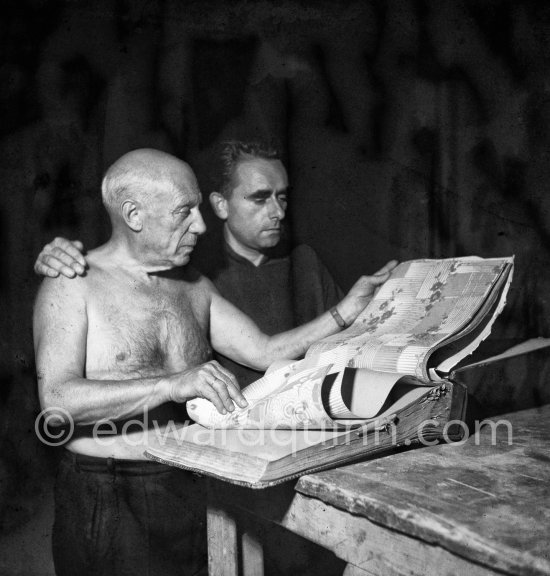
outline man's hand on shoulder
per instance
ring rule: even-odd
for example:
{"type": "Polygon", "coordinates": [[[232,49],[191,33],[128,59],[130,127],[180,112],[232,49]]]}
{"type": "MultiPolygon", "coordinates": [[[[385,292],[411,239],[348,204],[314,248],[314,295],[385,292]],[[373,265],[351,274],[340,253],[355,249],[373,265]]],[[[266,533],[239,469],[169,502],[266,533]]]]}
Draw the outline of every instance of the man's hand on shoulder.
{"type": "Polygon", "coordinates": [[[222,415],[234,410],[236,404],[244,409],[248,404],[240,390],[234,375],[216,361],[210,361],[180,373],[169,376],[166,380],[169,386],[168,399],[174,402],[181,403],[193,398],[200,397],[211,401],[222,415]]]}
{"type": "Polygon", "coordinates": [[[54,239],[51,243],[45,245],[38,257],[34,266],[34,270],[36,274],[53,278],[58,277],[60,274],[69,278],[84,274],[87,266],[86,260],[83,255],[83,245],[79,240],[72,241],[59,237],[54,239]]]}
{"type": "Polygon", "coordinates": [[[383,267],[372,276],[361,276],[353,286],[348,293],[336,307],[337,313],[343,320],[348,327],[357,317],[367,305],[378,290],[389,278],[393,270],[399,263],[395,260],[391,260],[383,267]]]}

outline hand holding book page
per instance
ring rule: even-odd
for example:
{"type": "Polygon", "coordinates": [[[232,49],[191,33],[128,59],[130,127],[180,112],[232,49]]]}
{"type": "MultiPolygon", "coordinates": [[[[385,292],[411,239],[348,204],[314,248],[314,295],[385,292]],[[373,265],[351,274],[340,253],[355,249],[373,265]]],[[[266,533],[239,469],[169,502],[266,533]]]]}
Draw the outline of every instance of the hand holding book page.
{"type": "Polygon", "coordinates": [[[474,351],[489,334],[494,321],[503,308],[512,277],[513,257],[488,259],[466,257],[441,260],[419,260],[401,263],[350,327],[311,346],[304,359],[271,371],[242,391],[250,405],[225,415],[220,414],[208,400],[195,399],[188,402],[188,412],[195,421],[209,428],[336,428],[353,418],[366,419],[380,417],[390,393],[400,389],[401,400],[399,405],[416,399],[426,392],[424,386],[432,386],[443,379],[453,367],[474,351]],[[350,377],[350,368],[359,369],[350,377]]]}

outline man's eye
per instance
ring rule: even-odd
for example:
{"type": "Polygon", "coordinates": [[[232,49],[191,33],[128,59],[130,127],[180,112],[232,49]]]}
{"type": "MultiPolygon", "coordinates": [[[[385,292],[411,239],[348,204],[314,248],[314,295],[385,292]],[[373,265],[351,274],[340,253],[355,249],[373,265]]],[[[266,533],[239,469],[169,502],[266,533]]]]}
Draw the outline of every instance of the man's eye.
{"type": "Polygon", "coordinates": [[[266,203],[266,199],[264,198],[257,198],[255,199],[254,200],[255,204],[262,205],[266,203]]]}

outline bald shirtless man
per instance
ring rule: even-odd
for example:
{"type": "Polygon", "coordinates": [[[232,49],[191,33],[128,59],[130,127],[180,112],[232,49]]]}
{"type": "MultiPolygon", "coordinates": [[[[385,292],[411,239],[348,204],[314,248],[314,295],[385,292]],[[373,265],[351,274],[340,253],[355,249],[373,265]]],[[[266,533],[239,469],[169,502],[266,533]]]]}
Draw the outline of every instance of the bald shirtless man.
{"type": "MultiPolygon", "coordinates": [[[[111,240],[88,254],[88,273],[76,279],[44,279],[35,303],[34,330],[39,394],[42,407],[75,424],[76,433],[69,440],[56,485],[56,514],[53,537],[54,559],[57,574],[151,574],[194,573],[202,562],[194,553],[203,534],[197,527],[203,519],[200,491],[191,475],[143,459],[147,436],[142,427],[125,425],[140,419],[159,430],[178,417],[174,406],[194,397],[208,398],[222,414],[246,403],[232,374],[211,358],[212,348],[244,365],[264,371],[276,358],[299,358],[312,342],[340,330],[339,318],[328,312],[300,327],[269,338],[250,319],[220,295],[210,281],[186,265],[204,225],[199,208],[201,197],[196,178],[188,165],[174,157],[156,150],[137,150],[124,155],[107,171],[102,186],[103,201],[112,222],[111,240]]],[[[393,261],[372,277],[361,277],[339,304],[336,312],[347,325],[354,320],[395,265],[393,261]]]]}

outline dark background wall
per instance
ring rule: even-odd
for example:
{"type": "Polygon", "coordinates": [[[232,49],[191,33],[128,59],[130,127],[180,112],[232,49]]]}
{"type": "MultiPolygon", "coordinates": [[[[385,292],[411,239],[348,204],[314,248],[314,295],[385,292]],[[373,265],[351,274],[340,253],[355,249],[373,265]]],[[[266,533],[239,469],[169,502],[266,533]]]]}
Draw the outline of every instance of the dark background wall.
{"type": "MultiPolygon", "coordinates": [[[[303,1],[129,0],[72,1],[16,0],[2,3],[0,81],[1,198],[0,203],[0,509],[25,481],[51,472],[52,453],[36,440],[33,421],[39,410],[35,386],[31,328],[32,301],[38,282],[31,267],[41,246],[58,234],[80,239],[90,248],[107,239],[109,230],[100,202],[99,185],[103,170],[125,151],[144,146],[160,148],[185,158],[195,168],[205,197],[213,188],[213,156],[217,142],[224,138],[275,137],[284,150],[292,184],[291,214],[294,240],[312,244],[345,289],[362,273],[373,272],[387,260],[476,254],[485,257],[516,254],[516,273],[507,308],[493,330],[496,338],[550,337],[550,7],[546,1],[478,0],[303,1]]],[[[471,389],[495,411],[521,408],[549,402],[547,355],[539,354],[471,379],[471,389]]],[[[200,256],[205,257],[209,240],[205,238],[200,256]]],[[[214,217],[207,212],[207,222],[215,229],[214,217]]]]}

